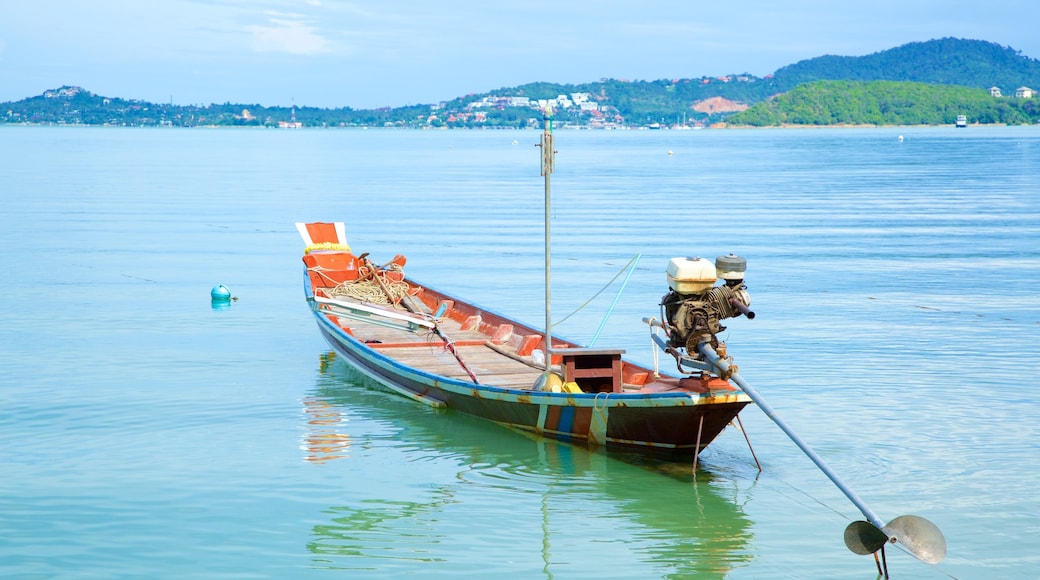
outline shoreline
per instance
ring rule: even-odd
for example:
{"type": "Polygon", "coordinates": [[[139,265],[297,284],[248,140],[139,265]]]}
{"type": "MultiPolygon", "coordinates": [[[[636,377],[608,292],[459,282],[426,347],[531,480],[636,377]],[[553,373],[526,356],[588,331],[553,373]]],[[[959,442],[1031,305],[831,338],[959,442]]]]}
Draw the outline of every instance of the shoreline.
{"type": "MultiPolygon", "coordinates": [[[[75,123],[0,123],[0,127],[59,127],[82,128],[141,129],[219,129],[279,131],[318,130],[373,130],[420,131],[540,131],[533,128],[501,127],[394,127],[361,125],[353,126],[308,126],[287,128],[281,127],[246,125],[196,125],[186,126],[164,125],[130,125],[75,123]]],[[[596,127],[563,124],[556,126],[556,130],[616,132],[614,131],[677,131],[681,132],[707,130],[799,130],[925,128],[957,128],[955,124],[921,125],[837,124],[833,125],[807,125],[791,124],[760,126],[744,125],[730,125],[723,122],[708,126],[650,127],[642,126],[596,127]]],[[[1026,127],[1040,127],[1040,123],[1011,125],[1004,123],[980,124],[970,124],[965,128],[1026,127]]]]}

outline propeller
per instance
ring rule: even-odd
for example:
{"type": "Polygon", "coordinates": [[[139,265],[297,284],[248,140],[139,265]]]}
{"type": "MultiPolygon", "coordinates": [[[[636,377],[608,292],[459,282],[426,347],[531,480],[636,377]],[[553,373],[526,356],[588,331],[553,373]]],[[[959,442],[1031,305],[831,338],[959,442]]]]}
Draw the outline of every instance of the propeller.
{"type": "MultiPolygon", "coordinates": [[[[874,554],[877,561],[877,551],[884,555],[884,546],[889,543],[900,544],[912,555],[928,564],[937,564],[945,558],[946,552],[945,540],[939,528],[923,517],[905,514],[894,519],[881,529],[868,521],[856,521],[849,524],[844,533],[845,544],[851,551],[860,555],[874,554]]],[[[879,562],[879,573],[888,579],[887,562],[883,567],[879,562]]]]}

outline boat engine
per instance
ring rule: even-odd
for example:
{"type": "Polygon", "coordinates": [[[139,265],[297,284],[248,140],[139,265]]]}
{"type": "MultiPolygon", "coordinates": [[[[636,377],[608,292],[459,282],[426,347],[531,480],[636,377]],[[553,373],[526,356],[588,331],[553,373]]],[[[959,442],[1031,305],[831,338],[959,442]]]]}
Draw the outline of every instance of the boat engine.
{"type": "Polygon", "coordinates": [[[756,314],[749,309],[750,299],[744,280],[746,259],[731,254],[717,257],[714,263],[704,258],[674,258],[670,260],[667,271],[670,292],[663,297],[661,303],[663,320],[667,321],[670,343],[692,354],[697,352],[697,345],[706,341],[717,347],[716,334],[726,329],[720,321],[742,315],[752,320],[756,314]],[[723,284],[716,286],[716,280],[721,280],[723,284]]]}

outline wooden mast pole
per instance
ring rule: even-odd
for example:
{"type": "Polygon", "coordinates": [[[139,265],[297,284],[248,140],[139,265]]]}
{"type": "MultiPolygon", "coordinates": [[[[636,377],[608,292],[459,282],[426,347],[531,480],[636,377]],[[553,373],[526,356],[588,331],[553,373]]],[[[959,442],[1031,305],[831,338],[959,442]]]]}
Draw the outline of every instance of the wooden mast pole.
{"type": "Polygon", "coordinates": [[[554,170],[554,157],[555,153],[553,143],[551,109],[547,108],[544,112],[544,131],[540,142],[541,154],[541,174],[544,178],[544,194],[545,276],[545,385],[549,385],[549,379],[552,371],[551,302],[551,176],[554,170]]]}

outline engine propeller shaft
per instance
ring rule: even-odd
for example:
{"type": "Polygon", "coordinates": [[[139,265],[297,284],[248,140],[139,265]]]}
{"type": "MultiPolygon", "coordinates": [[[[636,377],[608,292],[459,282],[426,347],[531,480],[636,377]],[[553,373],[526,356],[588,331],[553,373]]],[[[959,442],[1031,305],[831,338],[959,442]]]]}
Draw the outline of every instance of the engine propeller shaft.
{"type": "Polygon", "coordinates": [[[899,516],[886,525],[831,469],[775,412],[755,389],[750,386],[737,372],[732,372],[728,361],[718,355],[709,343],[701,342],[696,349],[707,361],[740,387],[763,411],[817,466],[861,512],[868,521],[854,522],[845,529],[845,541],[848,548],[855,553],[863,555],[875,553],[889,543],[897,543],[917,558],[929,564],[939,563],[946,557],[946,540],[937,526],[923,517],[910,515],[899,516]]]}

